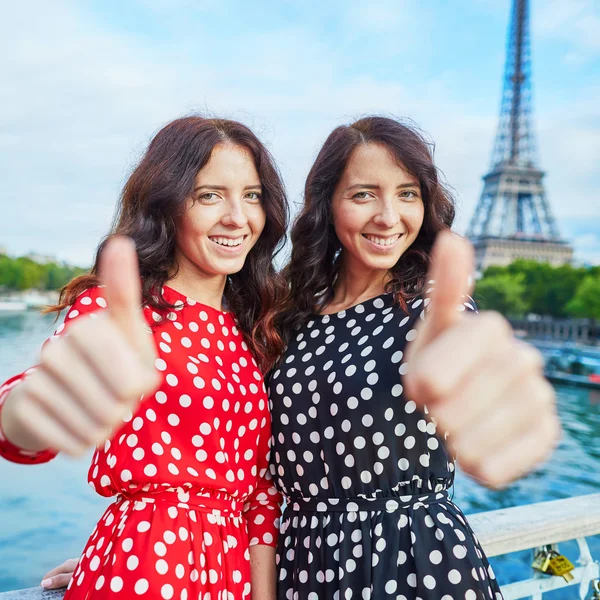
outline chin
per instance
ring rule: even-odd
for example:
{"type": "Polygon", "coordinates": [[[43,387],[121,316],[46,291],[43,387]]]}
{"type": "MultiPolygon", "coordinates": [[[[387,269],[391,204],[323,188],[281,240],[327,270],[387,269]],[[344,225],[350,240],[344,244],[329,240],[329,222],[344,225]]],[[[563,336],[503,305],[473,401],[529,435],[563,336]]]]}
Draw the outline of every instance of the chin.
{"type": "Polygon", "coordinates": [[[384,270],[388,271],[394,267],[400,259],[402,255],[391,257],[375,257],[371,256],[361,257],[360,261],[363,265],[369,269],[376,270],[384,270]]]}
{"type": "Polygon", "coordinates": [[[216,264],[214,267],[214,272],[224,276],[236,274],[242,270],[245,264],[246,260],[245,259],[233,261],[226,263],[219,261],[220,264],[216,264]]]}

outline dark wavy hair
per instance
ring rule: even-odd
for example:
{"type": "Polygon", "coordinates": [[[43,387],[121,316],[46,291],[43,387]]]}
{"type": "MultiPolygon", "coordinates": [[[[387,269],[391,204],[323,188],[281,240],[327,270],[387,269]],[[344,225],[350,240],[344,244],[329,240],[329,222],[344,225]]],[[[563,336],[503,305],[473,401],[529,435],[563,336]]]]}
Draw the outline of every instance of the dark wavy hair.
{"type": "Polygon", "coordinates": [[[174,308],[164,298],[161,287],[176,273],[175,254],[175,219],[185,211],[186,200],[192,192],[196,175],[207,163],[215,146],[220,143],[230,143],[246,148],[253,157],[263,191],[262,200],[266,216],[266,224],[255,245],[250,252],[241,271],[228,277],[224,292],[226,308],[234,314],[245,337],[250,344],[261,366],[269,365],[282,349],[282,341],[274,325],[275,307],[284,289],[283,281],[274,268],[273,258],[282,247],[288,220],[288,206],[284,186],[270,153],[251,130],[239,122],[223,119],[190,116],[172,121],[160,130],[151,141],[145,154],[124,186],[110,234],[100,243],[91,272],[73,280],[62,289],[58,303],[46,312],[58,312],[70,305],[81,292],[98,284],[98,260],[104,246],[113,234],[129,236],[135,242],[140,268],[143,302],[161,313],[174,308]]]}
{"type": "Polygon", "coordinates": [[[369,116],[351,124],[338,127],[330,134],[320,151],[308,175],[305,186],[304,205],[294,224],[291,234],[292,250],[290,260],[283,272],[288,286],[288,293],[281,306],[277,321],[284,339],[290,331],[321,311],[334,298],[335,284],[341,265],[341,244],[334,230],[331,205],[334,192],[355,149],[362,144],[380,144],[386,147],[405,170],[418,179],[424,204],[424,221],[416,239],[391,270],[391,275],[386,291],[393,293],[398,304],[405,310],[407,302],[423,291],[433,243],[438,232],[451,227],[455,214],[454,199],[442,181],[433,160],[433,146],[414,125],[381,116],[369,116]]]}

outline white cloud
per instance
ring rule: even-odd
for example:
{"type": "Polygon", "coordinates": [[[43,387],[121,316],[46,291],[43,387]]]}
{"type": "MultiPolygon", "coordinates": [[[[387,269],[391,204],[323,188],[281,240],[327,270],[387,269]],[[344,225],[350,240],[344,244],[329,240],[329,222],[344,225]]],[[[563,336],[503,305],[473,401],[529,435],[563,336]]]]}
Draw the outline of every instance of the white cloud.
{"type": "Polygon", "coordinates": [[[532,26],[533,34],[542,38],[561,41],[571,48],[564,57],[566,62],[579,65],[588,60],[597,59],[600,55],[600,6],[596,0],[543,0],[533,3],[532,26]]]}
{"type": "MultiPolygon", "coordinates": [[[[305,177],[319,147],[334,126],[371,112],[412,117],[436,142],[438,163],[460,196],[459,225],[465,227],[481,191],[481,177],[487,169],[497,121],[497,103],[482,112],[475,95],[456,100],[453,72],[443,71],[430,80],[386,81],[366,72],[351,72],[347,56],[337,50],[337,40],[330,40],[304,23],[293,23],[276,31],[257,28],[250,40],[217,39],[199,27],[190,26],[176,40],[149,42],[142,36],[102,26],[67,0],[56,0],[44,14],[36,9],[33,0],[10,4],[0,24],[0,56],[4,83],[0,93],[0,200],[4,217],[0,223],[0,244],[19,254],[32,250],[54,254],[79,264],[90,262],[99,238],[107,231],[118,192],[130,168],[154,132],[165,122],[191,110],[206,110],[248,123],[270,145],[282,169],[293,201],[299,202],[305,177]]],[[[589,90],[574,90],[568,106],[540,116],[542,166],[548,170],[549,196],[554,208],[562,190],[569,189],[569,198],[578,197],[578,207],[570,200],[567,210],[598,217],[596,190],[600,116],[589,90]]],[[[348,16],[367,31],[382,32],[393,19],[414,19],[418,4],[406,1],[404,11],[394,11],[392,2],[383,1],[382,12],[368,16],[363,2],[350,3],[348,16]]],[[[163,0],[140,0],[174,32],[188,17],[183,0],[174,7],[163,0]]],[[[216,6],[206,2],[206,11],[231,10],[231,3],[216,6]]],[[[566,216],[557,205],[555,213],[566,216]]]]}

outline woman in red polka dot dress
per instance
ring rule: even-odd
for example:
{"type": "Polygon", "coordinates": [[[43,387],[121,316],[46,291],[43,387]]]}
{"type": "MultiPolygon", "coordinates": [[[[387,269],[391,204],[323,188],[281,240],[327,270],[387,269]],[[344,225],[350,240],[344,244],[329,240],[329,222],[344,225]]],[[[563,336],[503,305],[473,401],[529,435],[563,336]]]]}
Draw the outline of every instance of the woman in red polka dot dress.
{"type": "Polygon", "coordinates": [[[98,444],[89,472],[89,483],[100,495],[117,497],[99,521],[84,550],[66,594],[67,600],[141,598],[236,600],[256,595],[267,598],[274,594],[275,549],[280,497],[272,486],[268,469],[270,424],[265,388],[256,358],[269,362],[280,348],[267,322],[278,292],[272,257],[285,232],[286,208],[283,186],[267,151],[250,130],[237,122],[191,117],[174,121],[159,132],[124,188],[115,233],[129,236],[136,244],[117,236],[101,247],[92,275],[74,280],[63,292],[58,310],[70,305],[64,322],[44,348],[40,365],[6,382],[0,389],[0,455],[18,463],[43,463],[61,451],[77,456],[92,443],[98,444]]]}

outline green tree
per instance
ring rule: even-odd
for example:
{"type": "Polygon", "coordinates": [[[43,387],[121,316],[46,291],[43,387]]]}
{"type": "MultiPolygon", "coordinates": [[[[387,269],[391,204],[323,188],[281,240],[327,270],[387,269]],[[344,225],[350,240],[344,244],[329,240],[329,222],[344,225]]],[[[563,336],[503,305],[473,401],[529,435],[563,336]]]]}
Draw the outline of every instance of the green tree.
{"type": "Polygon", "coordinates": [[[525,289],[524,280],[524,276],[520,274],[501,273],[489,276],[485,276],[477,282],[475,290],[475,298],[478,303],[480,308],[484,310],[495,310],[507,316],[516,317],[523,316],[528,310],[528,305],[524,298],[525,289]]]}
{"type": "Polygon", "coordinates": [[[566,310],[568,314],[574,317],[600,319],[600,274],[586,276],[581,282],[576,291],[575,295],[567,305],[566,310]]]}
{"type": "Polygon", "coordinates": [[[56,290],[63,286],[74,277],[84,273],[84,269],[54,263],[40,264],[25,257],[13,258],[0,254],[0,289],[7,290],[25,290],[29,289],[56,290]]]}
{"type": "Polygon", "coordinates": [[[517,260],[507,267],[507,272],[514,275],[521,274],[525,288],[524,295],[524,300],[528,304],[530,312],[542,315],[547,315],[555,317],[567,317],[566,306],[573,296],[579,284],[588,271],[583,268],[576,268],[570,265],[565,265],[554,267],[547,263],[540,263],[529,260],[517,260]]]}

